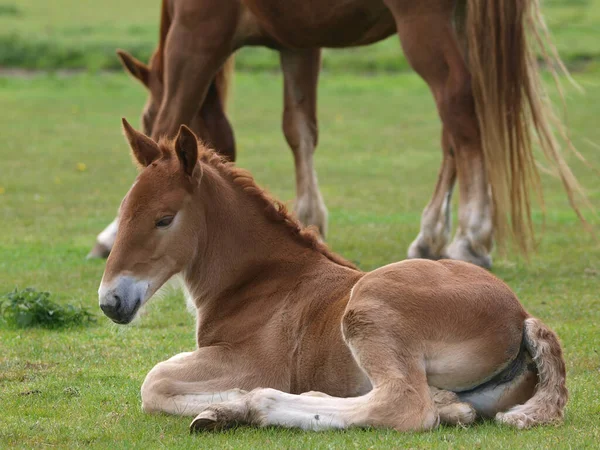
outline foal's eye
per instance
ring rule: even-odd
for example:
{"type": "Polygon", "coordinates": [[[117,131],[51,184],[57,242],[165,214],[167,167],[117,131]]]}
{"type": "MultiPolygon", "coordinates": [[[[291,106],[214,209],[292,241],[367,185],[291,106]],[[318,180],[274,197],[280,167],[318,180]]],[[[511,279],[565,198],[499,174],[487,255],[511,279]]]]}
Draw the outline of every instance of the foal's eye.
{"type": "Polygon", "coordinates": [[[169,226],[172,222],[174,218],[174,216],[166,216],[162,218],[155,223],[156,228],[165,228],[169,226]]]}

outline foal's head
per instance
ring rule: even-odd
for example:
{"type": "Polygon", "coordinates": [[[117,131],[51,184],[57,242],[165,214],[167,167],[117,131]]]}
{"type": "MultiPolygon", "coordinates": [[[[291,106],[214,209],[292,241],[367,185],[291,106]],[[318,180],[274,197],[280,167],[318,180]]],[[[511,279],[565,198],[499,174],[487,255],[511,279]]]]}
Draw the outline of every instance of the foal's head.
{"type": "Polygon", "coordinates": [[[202,207],[192,199],[198,187],[202,170],[198,162],[198,142],[196,136],[186,127],[182,125],[174,142],[167,145],[158,143],[136,131],[123,119],[124,132],[130,145],[134,159],[139,163],[141,170],[134,184],[121,203],[119,215],[119,228],[113,249],[110,254],[99,290],[100,307],[109,318],[118,323],[129,323],[135,316],[138,310],[171,276],[184,270],[193,259],[205,232],[202,207]]]}

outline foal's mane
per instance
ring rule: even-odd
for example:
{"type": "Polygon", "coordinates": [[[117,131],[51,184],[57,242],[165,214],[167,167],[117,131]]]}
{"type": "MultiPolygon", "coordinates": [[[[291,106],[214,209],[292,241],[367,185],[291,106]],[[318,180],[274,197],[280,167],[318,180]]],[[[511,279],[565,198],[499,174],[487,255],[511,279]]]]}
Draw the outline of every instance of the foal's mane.
{"type": "MultiPolygon", "coordinates": [[[[289,213],[286,206],[257,185],[249,171],[235,166],[233,162],[228,162],[213,150],[206,146],[199,139],[198,144],[198,160],[213,167],[225,178],[241,188],[246,193],[259,202],[263,207],[263,212],[268,219],[285,227],[296,240],[305,246],[319,252],[334,263],[353,269],[358,269],[354,264],[332,251],[323,243],[319,239],[317,233],[313,227],[303,227],[296,218],[289,213]]],[[[173,140],[161,139],[158,145],[165,156],[169,157],[175,153],[173,140]]]]}

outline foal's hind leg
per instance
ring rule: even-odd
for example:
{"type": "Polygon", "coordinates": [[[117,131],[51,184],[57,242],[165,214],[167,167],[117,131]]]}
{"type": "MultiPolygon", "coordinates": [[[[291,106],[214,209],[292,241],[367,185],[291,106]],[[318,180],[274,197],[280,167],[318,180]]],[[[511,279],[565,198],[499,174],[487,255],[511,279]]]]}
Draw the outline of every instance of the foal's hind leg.
{"type": "Polygon", "coordinates": [[[455,0],[427,0],[419,2],[404,0],[385,0],[396,19],[398,32],[405,54],[412,66],[428,84],[434,96],[444,128],[448,133],[451,147],[454,151],[460,191],[459,208],[459,225],[455,238],[447,249],[446,256],[474,263],[484,267],[491,267],[492,228],[491,203],[484,164],[479,127],[470,82],[470,77],[452,22],[455,0]]]}
{"type": "Polygon", "coordinates": [[[473,406],[468,403],[461,401],[456,393],[450,391],[438,389],[434,387],[430,387],[431,394],[438,411],[441,423],[448,425],[466,425],[472,423],[476,418],[476,412],[473,406]]]}
{"type": "Polygon", "coordinates": [[[305,226],[312,225],[317,227],[322,237],[326,235],[328,214],[318,184],[316,172],[314,168],[313,157],[317,143],[318,133],[316,110],[317,105],[316,100],[318,76],[320,69],[320,49],[310,49],[306,50],[281,50],[281,65],[284,76],[284,99],[283,130],[287,141],[293,152],[296,174],[296,191],[297,195],[295,209],[298,218],[305,226]]]}
{"type": "Polygon", "coordinates": [[[433,197],[422,213],[420,233],[408,249],[408,258],[440,259],[445,253],[451,230],[451,199],[456,177],[456,167],[450,141],[450,136],[448,131],[444,129],[442,137],[443,159],[433,197]]]}

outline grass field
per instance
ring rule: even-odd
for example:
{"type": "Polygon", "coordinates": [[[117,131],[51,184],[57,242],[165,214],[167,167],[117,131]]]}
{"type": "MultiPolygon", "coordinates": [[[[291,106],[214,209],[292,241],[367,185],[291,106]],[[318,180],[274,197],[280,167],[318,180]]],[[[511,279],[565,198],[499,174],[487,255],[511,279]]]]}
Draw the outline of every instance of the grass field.
{"type": "MultiPolygon", "coordinates": [[[[90,448],[532,448],[596,448],[600,439],[600,246],[582,230],[557,181],[544,175],[546,206],[545,225],[539,207],[534,214],[540,240],[539,251],[527,262],[515,255],[495,260],[494,272],[515,290],[529,311],[544,320],[560,334],[565,348],[571,397],[565,425],[520,432],[485,422],[465,429],[443,427],[429,433],[403,435],[392,431],[356,430],[345,432],[309,433],[276,429],[258,430],[242,428],[223,433],[189,436],[187,418],[144,415],[140,409],[139,389],[145,375],[157,362],[194,347],[194,320],[185,310],[182,296],[174,290],[152,301],[140,319],[130,327],[115,326],[97,308],[97,290],[105,262],[84,260],[95,236],[111,219],[136,174],[120,130],[121,115],[136,123],[145,95],[140,87],[124,75],[100,73],[69,76],[43,74],[0,78],[0,293],[29,286],[52,292],[54,301],[88,306],[97,316],[97,323],[88,328],[57,331],[13,329],[0,325],[0,448],[90,448]]],[[[328,72],[323,76],[319,92],[321,132],[317,161],[323,193],[330,211],[330,246],[367,270],[404,258],[407,247],[417,233],[420,214],[433,189],[440,160],[438,119],[428,90],[419,78],[411,73],[362,76],[328,72]]],[[[280,131],[281,79],[277,73],[242,73],[237,76],[231,110],[239,146],[239,164],[251,170],[259,182],[285,201],[293,199],[292,158],[280,131]]],[[[15,33],[29,43],[38,39],[60,49],[85,44],[84,33],[91,46],[104,42],[107,49],[119,45],[129,26],[138,26],[141,34],[126,42],[154,42],[156,6],[147,6],[143,14],[117,29],[110,10],[124,2],[107,1],[103,7],[88,11],[83,2],[51,2],[77,8],[66,15],[40,1],[24,0],[12,3],[1,0],[0,28],[6,37],[15,33]],[[89,26],[90,31],[70,36],[65,31],[89,26]],[[37,11],[37,23],[24,18],[37,11]],[[49,22],[46,39],[40,30],[49,22]],[[23,19],[17,26],[9,17],[23,19]]],[[[586,92],[567,91],[568,120],[575,144],[597,170],[600,166],[600,66],[591,64],[574,76],[586,92]]],[[[558,1],[546,1],[561,48],[593,53],[599,49],[592,31],[600,22],[598,1],[571,1],[568,8],[558,1]]],[[[569,158],[596,209],[600,208],[600,185],[598,173],[569,158]]]]}

